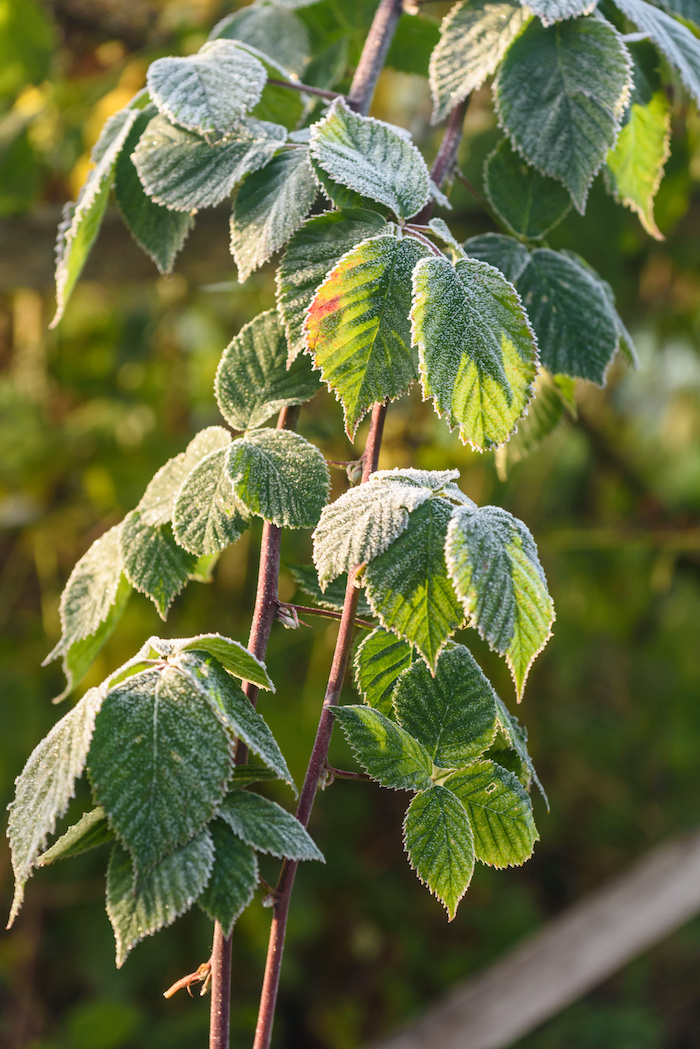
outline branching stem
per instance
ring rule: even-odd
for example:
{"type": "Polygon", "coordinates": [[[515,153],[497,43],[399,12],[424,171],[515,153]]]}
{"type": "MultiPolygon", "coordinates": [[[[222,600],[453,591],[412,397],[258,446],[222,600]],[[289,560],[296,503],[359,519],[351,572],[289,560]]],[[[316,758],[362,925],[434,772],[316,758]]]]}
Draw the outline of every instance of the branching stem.
{"type": "MultiPolygon", "coordinates": [[[[297,613],[309,615],[314,615],[335,620],[339,620],[343,617],[341,612],[333,610],[287,603],[283,603],[282,607],[294,609],[297,613]]],[[[374,629],[375,624],[367,620],[356,618],[355,625],[370,630],[374,629]]]]}

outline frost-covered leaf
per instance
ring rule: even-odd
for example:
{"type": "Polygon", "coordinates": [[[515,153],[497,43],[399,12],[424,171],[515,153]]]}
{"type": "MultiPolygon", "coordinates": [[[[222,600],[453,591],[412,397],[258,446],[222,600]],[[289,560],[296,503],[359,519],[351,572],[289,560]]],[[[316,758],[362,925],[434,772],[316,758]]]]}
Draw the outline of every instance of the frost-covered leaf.
{"type": "MultiPolygon", "coordinates": [[[[332,582],[326,584],[325,590],[321,590],[317,572],[313,565],[289,565],[287,566],[299,588],[322,608],[334,610],[342,610],[344,603],[347,584],[347,574],[343,573],[332,582]]],[[[356,613],[360,616],[372,616],[373,612],[367,601],[360,592],[356,613]]]]}
{"type": "Polygon", "coordinates": [[[135,589],[149,597],[156,607],[162,619],[166,617],[173,600],[186,584],[196,564],[196,556],[185,551],[175,542],[169,525],[157,527],[145,523],[140,512],[135,510],[126,517],[120,528],[120,546],[126,577],[135,589]]]}
{"type": "Polygon", "coordinates": [[[486,194],[493,208],[511,231],[530,240],[543,238],[561,220],[571,208],[570,196],[561,184],[526,164],[504,139],[486,161],[484,171],[484,183],[486,194]]]}
{"type": "Polygon", "coordinates": [[[533,765],[527,746],[527,731],[515,716],[511,714],[503,701],[496,694],[496,701],[498,712],[499,731],[498,736],[516,755],[521,767],[519,778],[525,788],[529,789],[530,783],[534,780],[549,810],[549,804],[547,796],[533,765]]]}
{"type": "Polygon", "coordinates": [[[459,903],[470,883],[475,865],[474,840],[466,810],[451,791],[440,785],[435,785],[416,795],[407,811],[404,823],[404,844],[410,864],[420,879],[445,906],[451,921],[454,917],[459,903]]]}
{"type": "Polygon", "coordinates": [[[309,358],[302,358],[287,368],[287,341],[277,311],[271,310],[259,315],[242,329],[225,350],[218,367],[215,383],[215,392],[220,411],[233,428],[243,430],[259,426],[285,406],[303,403],[313,397],[320,387],[319,376],[313,371],[309,358]]]}
{"type": "Polygon", "coordinates": [[[189,909],[204,889],[211,875],[214,862],[214,847],[210,833],[206,829],[190,841],[171,852],[146,874],[139,874],[135,881],[136,873],[129,853],[117,843],[113,849],[107,873],[107,913],[115,934],[117,968],[121,967],[134,946],[144,938],[171,924],[189,909]]]}
{"type": "Polygon", "coordinates": [[[509,3],[502,0],[468,0],[454,6],[442,22],[440,42],[432,53],[430,63],[430,85],[434,103],[433,124],[444,119],[455,106],[483,84],[487,77],[494,73],[511,44],[531,19],[530,12],[518,3],[509,3]]]}
{"type": "Polygon", "coordinates": [[[370,561],[384,551],[407,526],[410,512],[431,497],[427,489],[399,483],[378,482],[372,478],[368,483],[348,490],[333,503],[323,509],[318,525],[313,535],[314,546],[313,557],[322,589],[339,574],[348,572],[358,564],[370,561]]]}
{"type": "Polygon", "coordinates": [[[700,27],[700,3],[696,0],[662,0],[658,5],[671,15],[678,16],[686,21],[693,22],[695,26],[700,27]]]}
{"type": "Polygon", "coordinates": [[[696,103],[700,105],[700,40],[689,29],[674,18],[643,0],[615,0],[615,5],[644,33],[655,43],[663,55],[677,71],[683,84],[696,103]]]}
{"type": "Polygon", "coordinates": [[[155,107],[150,106],[145,110],[140,112],[132,126],[116,162],[114,177],[114,193],[123,218],[134,240],[153,260],[162,275],[172,272],[174,261],[194,224],[194,218],[188,213],[174,211],[153,202],[146,194],[134,166],[131,156],[148,125],[156,112],[155,107]]]}
{"type": "Polygon", "coordinates": [[[261,765],[254,765],[249,762],[245,765],[236,766],[229,782],[229,790],[243,789],[257,782],[268,781],[277,778],[273,770],[261,765]]]}
{"type": "Polygon", "coordinates": [[[80,681],[91,665],[102,646],[113,631],[123,612],[132,589],[123,574],[121,556],[119,550],[119,526],[115,526],[94,542],[73,569],[62,594],[59,608],[62,631],[59,642],[41,664],[45,665],[62,656],[66,687],[59,699],[64,698],[80,681]]]}
{"type": "Polygon", "coordinates": [[[185,128],[202,134],[231,131],[237,123],[259,100],[267,78],[265,69],[257,59],[231,41],[216,40],[207,44],[196,54],[185,57],[166,57],[158,59],[149,66],[147,80],[149,95],[161,113],[173,122],[185,128]]]}
{"type": "Polygon", "coordinates": [[[129,849],[139,872],[148,872],[162,857],[197,834],[211,818],[224,795],[233,764],[232,745],[217,716],[188,677],[172,665],[159,666],[135,675],[109,690],[96,720],[89,758],[90,777],[96,800],[105,810],[120,841],[129,849]]]}
{"type": "Polygon", "coordinates": [[[576,18],[590,13],[595,9],[597,0],[533,0],[527,5],[531,11],[539,17],[543,25],[547,26],[557,22],[572,18],[576,18]]]}
{"type": "Polygon", "coordinates": [[[172,639],[169,643],[172,647],[172,652],[204,652],[215,657],[227,672],[246,681],[251,682],[264,689],[274,692],[275,690],[264,663],[239,642],[216,633],[208,633],[185,639],[172,639]]]}
{"type": "Polygon", "coordinates": [[[327,465],[320,451],[299,434],[285,430],[259,429],[250,432],[234,441],[230,450],[227,468],[234,484],[236,495],[251,514],[257,515],[282,527],[295,528],[314,527],[328,498],[330,480],[327,465]]]}
{"type": "Polygon", "coordinates": [[[219,815],[242,840],[258,851],[293,860],[318,860],[325,862],[322,854],[305,828],[297,819],[276,803],[246,790],[230,793],[221,805],[219,815]]]}
{"type": "Polygon", "coordinates": [[[208,827],[214,846],[214,863],[208,883],[198,900],[199,907],[214,921],[218,921],[222,926],[224,936],[230,936],[235,921],[252,900],[259,881],[258,861],[255,852],[235,835],[223,820],[215,819],[208,827]]]}
{"type": "Polygon", "coordinates": [[[309,34],[306,26],[292,11],[276,2],[267,6],[255,5],[236,11],[219,22],[212,33],[210,39],[238,40],[249,45],[266,54],[295,74],[300,75],[311,54],[309,34]]]}
{"type": "Polygon", "coordinates": [[[444,551],[445,540],[453,506],[442,498],[432,498],[410,512],[408,525],[386,550],[369,562],[364,577],[366,595],[383,626],[415,646],[431,668],[435,667],[437,657],[445,641],[464,620],[462,608],[447,573],[444,551]]]}
{"type": "MultiPolygon", "coordinates": [[[[657,240],[664,239],[655,222],[653,211],[654,200],[662,179],[664,166],[670,154],[670,104],[663,90],[657,90],[646,105],[632,103],[627,121],[619,135],[615,148],[608,153],[606,173],[616,198],[637,213],[645,230],[657,240]]],[[[700,42],[698,68],[700,74],[700,42]]]]}
{"type": "Polygon", "coordinates": [[[210,706],[221,723],[235,739],[239,739],[285,782],[296,790],[294,783],[280,748],[265,721],[252,705],[238,684],[225,672],[216,659],[198,652],[182,651],[177,659],[177,666],[189,683],[210,706]]]}
{"type": "Polygon", "coordinates": [[[469,257],[483,261],[500,270],[509,282],[517,286],[517,282],[522,273],[529,262],[530,254],[527,248],[519,241],[513,237],[495,233],[489,233],[469,238],[464,245],[464,249],[469,257]]]}
{"type": "Polygon", "coordinates": [[[160,468],[149,483],[144,494],[136,508],[140,513],[144,524],[157,527],[171,522],[176,498],[182,485],[192,471],[206,456],[218,450],[227,448],[231,442],[231,435],[225,428],[218,426],[210,426],[199,432],[190,442],[185,451],[170,459],[164,466],[160,468]]]}
{"type": "Polygon", "coordinates": [[[616,139],[630,86],[630,55],[616,30],[602,19],[589,17],[571,19],[546,28],[534,20],[508,51],[496,84],[495,95],[499,118],[514,146],[527,161],[543,173],[559,180],[568,188],[576,208],[583,214],[590,184],[616,139]]]}
{"type": "Polygon", "coordinates": [[[363,197],[368,198],[386,206],[399,218],[406,219],[420,211],[428,201],[430,194],[430,178],[426,164],[418,149],[395,128],[373,118],[361,116],[351,111],[341,99],[336,99],[325,117],[311,128],[310,152],[317,164],[330,178],[363,197]]]}
{"type": "Polygon", "coordinates": [[[205,457],[188,476],[178,493],[173,512],[173,531],[176,542],[187,551],[198,556],[214,554],[237,541],[250,522],[242,512],[243,508],[236,498],[227,469],[228,448],[223,448],[205,457]]]}
{"type": "Polygon", "coordinates": [[[127,106],[108,121],[96,146],[96,154],[99,158],[89,173],[76,202],[64,209],[64,219],[59,228],[56,250],[56,312],[50,327],[56,327],[62,316],[70,296],[78,280],[101,225],[111,189],[117,159],[139,114],[138,110],[127,106]]]}
{"type": "Polygon", "coordinates": [[[132,156],[140,180],[147,195],[155,202],[177,211],[189,212],[195,209],[214,206],[229,196],[235,185],[247,175],[268,163],[286,138],[286,128],[276,124],[250,119],[240,124],[232,134],[216,141],[209,141],[194,133],[173,125],[160,114],[149,123],[132,156]]]}
{"type": "Polygon", "coordinates": [[[74,794],[75,782],[82,774],[93,734],[96,716],[104,697],[103,689],[95,688],[87,692],[75,707],[60,720],[33,751],[16,782],[15,798],[10,805],[7,834],[9,838],[15,882],[15,891],[8,926],[12,925],[24,899],[24,887],[40,854],[45,846],[48,835],[54,832],[57,819],[64,815],[74,794]]]}
{"type": "Polygon", "coordinates": [[[309,164],[307,149],[297,147],[279,153],[262,169],[247,176],[235,195],[230,227],[231,237],[231,251],[238,270],[239,282],[244,282],[250,274],[284,246],[305,220],[317,196],[317,186],[309,164]]]}
{"type": "Polygon", "coordinates": [[[100,806],[83,815],[79,821],[68,829],[51,847],[40,855],[36,862],[35,867],[43,867],[65,859],[74,857],[99,846],[113,839],[114,834],[109,825],[104,811],[100,806]]]}
{"type": "Polygon", "coordinates": [[[530,856],[539,837],[533,819],[531,802],[525,790],[514,775],[493,762],[485,760],[477,762],[451,775],[445,781],[445,787],[454,793],[467,811],[473,832],[476,858],[486,864],[500,868],[524,863],[530,856]]]}
{"type": "Polygon", "coordinates": [[[602,384],[618,344],[618,334],[613,313],[597,278],[567,255],[547,249],[537,249],[531,253],[529,263],[518,280],[518,288],[537,336],[542,365],[552,373],[587,379],[602,384]]]}
{"type": "Polygon", "coordinates": [[[498,271],[483,262],[469,258],[460,260],[453,267],[445,258],[428,258],[419,263],[414,272],[413,338],[419,347],[422,384],[425,398],[432,397],[439,415],[445,415],[450,428],[458,427],[461,440],[480,450],[492,448],[507,440],[530,400],[537,364],[537,348],[533,334],[517,293],[498,271]]]}
{"type": "Polygon", "coordinates": [[[498,715],[495,692],[469,651],[463,645],[452,645],[441,653],[433,676],[422,661],[417,661],[400,677],[393,695],[393,705],[400,724],[424,745],[436,766],[443,768],[460,768],[477,758],[490,746],[496,736],[498,715]]]}
{"type": "Polygon", "coordinates": [[[413,648],[409,643],[382,628],[378,628],[368,635],[359,646],[354,659],[355,680],[358,690],[367,704],[390,718],[394,715],[392,698],[399,676],[412,664],[413,648]]]}
{"type": "Polygon", "coordinates": [[[432,233],[445,244],[448,245],[453,262],[465,254],[464,249],[452,233],[444,220],[440,218],[434,218],[429,221],[428,226],[432,233]]]}
{"type": "Polygon", "coordinates": [[[405,730],[374,708],[360,705],[347,705],[331,709],[333,714],[340,723],[344,734],[359,762],[371,777],[386,787],[404,790],[423,790],[431,785],[432,762],[424,747],[405,730]]]}
{"type": "Polygon", "coordinates": [[[523,523],[502,508],[488,506],[477,509],[457,508],[450,523],[445,550],[449,574],[470,621],[493,648],[505,657],[512,674],[519,700],[532,662],[549,639],[554,618],[554,609],[532,535],[523,523]]]}
{"type": "Polygon", "coordinates": [[[319,215],[311,219],[291,238],[281,262],[277,276],[277,306],[287,332],[290,360],[294,358],[306,348],[304,325],[306,313],[318,288],[345,253],[360,242],[376,235],[387,226],[385,219],[372,210],[349,209],[319,215]]]}
{"type": "Polygon", "coordinates": [[[413,238],[381,235],[363,242],[345,254],[318,290],[308,310],[305,326],[307,347],[324,380],[343,405],[346,431],[352,441],[360,421],[374,403],[398,397],[418,378],[417,362],[412,347],[409,313],[411,306],[411,275],[416,264],[429,254],[429,250],[413,238]]]}
{"type": "Polygon", "coordinates": [[[552,433],[564,418],[575,413],[560,387],[561,383],[575,386],[574,381],[565,376],[554,377],[544,369],[540,369],[536,380],[534,397],[529,406],[527,415],[519,422],[518,429],[511,439],[496,452],[496,465],[501,479],[505,481],[511,466],[525,458],[538,448],[544,439],[552,433]]]}

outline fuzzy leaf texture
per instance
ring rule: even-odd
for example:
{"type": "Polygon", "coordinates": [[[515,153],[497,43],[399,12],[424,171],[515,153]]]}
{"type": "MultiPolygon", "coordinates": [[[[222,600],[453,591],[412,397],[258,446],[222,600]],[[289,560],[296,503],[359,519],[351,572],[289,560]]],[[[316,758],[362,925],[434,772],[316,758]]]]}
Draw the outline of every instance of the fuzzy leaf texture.
{"type": "Polygon", "coordinates": [[[100,806],[89,812],[85,813],[78,822],[69,828],[49,849],[42,853],[36,862],[37,867],[48,866],[56,862],[82,854],[114,839],[114,833],[109,826],[105,812],[100,806]]]}
{"type": "Polygon", "coordinates": [[[232,442],[227,467],[234,486],[236,495],[249,512],[282,527],[295,528],[313,527],[317,522],[328,497],[330,478],[325,460],[317,448],[298,434],[285,430],[260,429],[252,431],[232,442]]]}
{"type": "Polygon", "coordinates": [[[371,117],[363,117],[351,111],[342,100],[336,99],[329,109],[327,115],[311,128],[310,152],[316,163],[330,178],[363,197],[386,206],[400,219],[410,218],[424,207],[430,197],[430,177],[424,159],[416,147],[396,129],[371,117]]]}
{"type": "Polygon", "coordinates": [[[487,158],[484,169],[484,185],[486,194],[494,210],[512,232],[529,240],[542,239],[567,213],[571,207],[570,195],[562,185],[531,167],[511,148],[507,140],[503,140],[494,152],[487,158]]]}
{"type": "Polygon", "coordinates": [[[214,862],[214,847],[210,833],[206,829],[189,842],[175,849],[147,873],[138,875],[128,852],[118,844],[113,849],[107,873],[107,912],[115,935],[117,968],[121,967],[134,946],[146,937],[171,924],[189,909],[204,889],[211,875],[214,862]]]}
{"type": "Polygon", "coordinates": [[[464,245],[464,250],[468,256],[488,263],[501,271],[508,281],[517,288],[517,282],[530,260],[530,253],[527,247],[513,237],[497,233],[489,233],[467,239],[464,245]]]}
{"type": "Polygon", "coordinates": [[[185,652],[206,653],[214,657],[227,672],[243,680],[249,681],[266,690],[274,692],[274,687],[264,664],[241,643],[216,633],[210,633],[184,639],[174,639],[169,642],[174,654],[185,652]]]}
{"type": "Polygon", "coordinates": [[[190,442],[184,452],[177,455],[164,464],[156,473],[148,485],[136,508],[139,512],[144,524],[157,527],[171,522],[176,499],[181,486],[195,467],[207,456],[211,453],[229,446],[231,442],[231,436],[225,428],[218,426],[212,426],[200,431],[190,442]]]}
{"type": "Polygon", "coordinates": [[[319,376],[313,370],[307,357],[294,362],[287,368],[287,342],[284,329],[275,310],[270,310],[261,314],[243,327],[224,352],[218,367],[215,382],[215,393],[221,413],[234,429],[243,430],[259,426],[286,406],[303,403],[315,395],[320,388],[319,376]]]}
{"type": "Polygon", "coordinates": [[[416,264],[429,254],[428,249],[412,238],[383,235],[360,243],[342,258],[318,290],[308,310],[305,327],[307,347],[324,380],[343,405],[346,431],[352,441],[361,420],[374,403],[401,396],[418,377],[417,360],[413,351],[409,315],[411,304],[411,275],[416,264]]]}
{"type": "Polygon", "coordinates": [[[386,787],[403,790],[423,790],[431,785],[432,763],[424,747],[404,729],[375,709],[359,705],[347,705],[333,708],[332,713],[339,722],[346,738],[359,762],[371,777],[386,787]]]}
{"type": "Polygon", "coordinates": [[[456,796],[466,809],[473,832],[476,858],[488,865],[500,868],[524,863],[532,854],[535,843],[539,838],[534,821],[531,802],[525,790],[514,775],[493,762],[486,760],[476,762],[446,778],[444,786],[456,796]]]}
{"type": "Polygon", "coordinates": [[[531,11],[538,16],[544,26],[548,26],[556,22],[578,17],[589,14],[595,9],[597,0],[535,0],[527,5],[531,11]]]}
{"type": "Polygon", "coordinates": [[[440,26],[440,40],[430,58],[430,84],[434,105],[432,122],[436,123],[446,118],[452,109],[483,84],[487,77],[494,73],[511,45],[531,19],[530,13],[519,3],[509,3],[502,0],[469,0],[454,6],[440,26]]]}
{"type": "Polygon", "coordinates": [[[178,492],[173,511],[173,534],[178,545],[198,557],[214,554],[238,540],[249,523],[244,507],[236,498],[232,482],[227,470],[228,446],[206,456],[191,472],[178,492]]]}
{"type": "Polygon", "coordinates": [[[236,920],[251,901],[259,881],[258,861],[255,852],[237,837],[223,820],[215,819],[208,827],[214,846],[214,863],[208,883],[198,900],[198,905],[212,921],[219,921],[226,937],[230,935],[236,920]]]}
{"type": "Polygon", "coordinates": [[[639,31],[645,33],[656,45],[668,62],[677,71],[684,86],[696,103],[700,105],[700,40],[685,26],[669,15],[643,0],[615,0],[616,5],[635,25],[639,31]]]}
{"type": "Polygon", "coordinates": [[[9,839],[15,880],[15,890],[8,926],[12,925],[24,899],[24,887],[46,843],[47,837],[54,832],[57,819],[64,815],[74,794],[75,782],[82,775],[91,742],[96,716],[104,697],[104,691],[95,687],[85,694],[75,707],[60,720],[33,751],[16,782],[15,797],[10,806],[7,833],[9,839]]]}
{"type": "Polygon", "coordinates": [[[517,292],[496,269],[472,259],[459,260],[453,267],[445,258],[429,258],[419,263],[413,275],[414,303],[412,311],[413,337],[420,350],[421,378],[425,397],[432,397],[439,415],[445,415],[450,428],[458,427],[461,440],[480,450],[492,448],[507,440],[530,400],[538,359],[535,339],[517,292]]]}
{"type": "Polygon", "coordinates": [[[664,239],[654,220],[654,199],[661,183],[665,164],[670,154],[670,133],[671,129],[670,104],[663,90],[657,90],[646,105],[632,103],[627,121],[620,134],[614,149],[608,153],[606,173],[616,198],[637,214],[645,231],[658,240],[664,239]]]}
{"type": "Polygon", "coordinates": [[[631,84],[629,53],[615,29],[605,21],[590,17],[569,20],[546,28],[534,20],[508,51],[496,84],[495,95],[499,118],[514,146],[528,162],[544,174],[559,180],[566,186],[578,211],[584,213],[590,183],[616,140],[631,84]]]}
{"type": "Polygon", "coordinates": [[[224,39],[241,41],[272,57],[289,71],[300,75],[311,54],[309,34],[306,25],[291,11],[286,9],[277,2],[268,6],[252,6],[237,11],[223,19],[215,28],[209,39],[224,39]]]}
{"type": "Polygon", "coordinates": [[[391,719],[394,715],[392,697],[399,678],[412,662],[413,650],[410,644],[382,628],[377,628],[364,639],[358,648],[354,661],[355,681],[359,692],[366,703],[391,719]]]}
{"type": "Polygon", "coordinates": [[[408,809],[404,823],[404,844],[410,864],[420,879],[445,906],[450,920],[454,918],[459,903],[470,883],[475,865],[474,842],[471,826],[464,807],[451,791],[440,785],[435,785],[416,795],[408,809]]]}
{"type": "Polygon", "coordinates": [[[496,651],[505,656],[515,683],[518,699],[522,698],[523,689],[531,665],[550,637],[555,614],[533,538],[524,524],[501,508],[488,506],[473,510],[467,507],[457,509],[450,523],[445,551],[449,574],[471,623],[496,651]]]}
{"type": "Polygon", "coordinates": [[[246,790],[240,790],[229,794],[222,804],[218,814],[246,844],[261,852],[297,861],[314,860],[325,862],[323,855],[313,841],[305,827],[292,815],[276,803],[246,790]]]}
{"type": "Polygon", "coordinates": [[[135,589],[149,597],[164,621],[175,597],[183,589],[196,565],[196,556],[185,551],[175,541],[169,526],[154,526],[146,524],[141,513],[136,509],[126,517],[120,529],[120,546],[126,577],[135,589]]]}

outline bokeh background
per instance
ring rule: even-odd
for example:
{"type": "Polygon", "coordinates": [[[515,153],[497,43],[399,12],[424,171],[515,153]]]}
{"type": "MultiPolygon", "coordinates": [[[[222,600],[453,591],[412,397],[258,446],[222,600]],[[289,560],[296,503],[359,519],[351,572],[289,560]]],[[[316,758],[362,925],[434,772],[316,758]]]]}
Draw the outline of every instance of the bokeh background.
{"type": "MultiPolygon", "coordinates": [[[[337,782],[319,798],[311,826],[328,866],[305,866],[295,888],[275,1040],[278,1049],[352,1049],[410,1017],[443,989],[481,967],[656,844],[700,822],[700,522],[700,122],[695,112],[675,104],[672,149],[655,214],[666,241],[654,242],[596,180],[586,217],[570,216],[551,238],[552,246],[575,248],[611,282],[641,355],[638,372],[617,360],[605,390],[579,384],[577,421],[567,420],[528,457],[497,470],[494,457],[465,450],[415,392],[390,409],[381,465],[461,469],[463,487],[477,502],[501,504],[526,521],[537,539],[558,613],[553,639],[533,669],[521,711],[552,810],[534,800],[542,842],[525,868],[499,872],[480,868],[453,924],[412,874],[401,850],[402,796],[365,783],[337,782]]],[[[61,205],[78,193],[101,122],[141,88],[149,60],[198,49],[214,22],[236,6],[221,0],[0,0],[0,796],[4,808],[26,756],[62,713],[50,701],[62,688],[60,666],[39,667],[59,635],[58,602],[65,579],[90,542],[136,504],[153,472],[204,426],[219,421],[211,385],[220,354],[241,325],[274,303],[273,265],[239,286],[227,250],[227,210],[205,213],[172,278],[162,278],[130,243],[117,214],[109,214],[98,246],[58,331],[46,330],[53,311],[52,240],[61,205]]],[[[103,906],[106,854],[99,850],[34,876],[17,926],[0,938],[0,1042],[9,1049],[187,1049],[207,1044],[208,999],[162,998],[164,988],[208,958],[211,929],[197,911],[138,947],[120,972],[115,971],[112,934],[103,906]]],[[[689,1049],[700,1044],[700,919],[695,920],[519,1044],[520,1049],[689,1049]]],[[[147,599],[134,594],[123,620],[82,687],[95,684],[155,632],[181,636],[212,629],[246,641],[255,585],[259,527],[222,556],[212,583],[189,585],[163,626],[147,599]]],[[[312,741],[336,631],[332,624],[316,619],[307,630],[274,632],[268,657],[272,676],[283,685],[263,707],[300,781],[312,741]]],[[[409,127],[430,160],[437,147],[424,71],[435,32],[405,20],[377,94],[374,113],[409,127]]],[[[234,931],[233,1046],[250,1045],[270,915],[257,899],[234,931]]],[[[349,41],[338,49],[350,68],[375,5],[372,0],[323,0],[303,12],[313,41],[329,46],[339,25],[349,41]]],[[[352,459],[337,403],[324,392],[302,411],[300,429],[333,459],[352,459]]],[[[459,162],[478,187],[484,158],[499,138],[486,91],[470,105],[459,162]]],[[[476,200],[455,183],[451,225],[463,238],[494,228],[476,200]]],[[[512,707],[514,694],[506,670],[472,632],[463,636],[512,707]]],[[[285,564],[310,561],[309,535],[287,534],[282,552],[285,564]]],[[[9,909],[11,878],[8,850],[0,845],[0,911],[9,909]]],[[[349,768],[353,760],[336,738],[331,760],[349,768]]],[[[284,569],[280,595],[292,599],[294,582],[284,569]]],[[[291,808],[291,794],[272,793],[291,808]]]]}

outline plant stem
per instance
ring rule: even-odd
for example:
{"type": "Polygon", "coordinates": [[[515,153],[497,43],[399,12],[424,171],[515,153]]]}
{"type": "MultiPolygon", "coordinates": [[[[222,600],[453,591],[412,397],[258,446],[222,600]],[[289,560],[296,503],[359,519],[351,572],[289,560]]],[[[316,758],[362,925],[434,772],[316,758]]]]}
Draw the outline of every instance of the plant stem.
{"type": "Polygon", "coordinates": [[[348,105],[357,112],[364,115],[368,113],[379,76],[383,68],[388,50],[402,12],[402,0],[380,0],[379,4],[363,48],[348,96],[348,105]]]}
{"type": "MultiPolygon", "coordinates": [[[[469,96],[452,110],[448,119],[443,138],[432,166],[430,174],[433,181],[439,186],[455,171],[459,146],[461,140],[464,121],[469,101],[469,96]]],[[[412,225],[427,224],[431,217],[436,203],[431,199],[417,216],[410,221],[412,225]]]]}
{"type": "Polygon", "coordinates": [[[266,83],[313,95],[330,100],[347,97],[340,93],[304,84],[300,82],[291,81],[269,78],[266,83]]]}
{"type": "MultiPolygon", "coordinates": [[[[259,659],[264,659],[272,627],[275,620],[278,600],[277,595],[281,548],[281,528],[266,521],[262,530],[260,559],[255,607],[249,636],[248,649],[259,659]]],[[[220,925],[217,921],[215,925],[211,961],[210,1049],[229,1049],[231,961],[231,937],[226,938],[220,925]]],[[[278,418],[277,429],[294,429],[298,417],[299,406],[283,408],[278,418]]],[[[246,765],[248,758],[248,748],[239,740],[236,751],[236,765],[246,765]]],[[[244,691],[251,703],[256,706],[259,688],[251,682],[244,682],[244,691]]]]}

